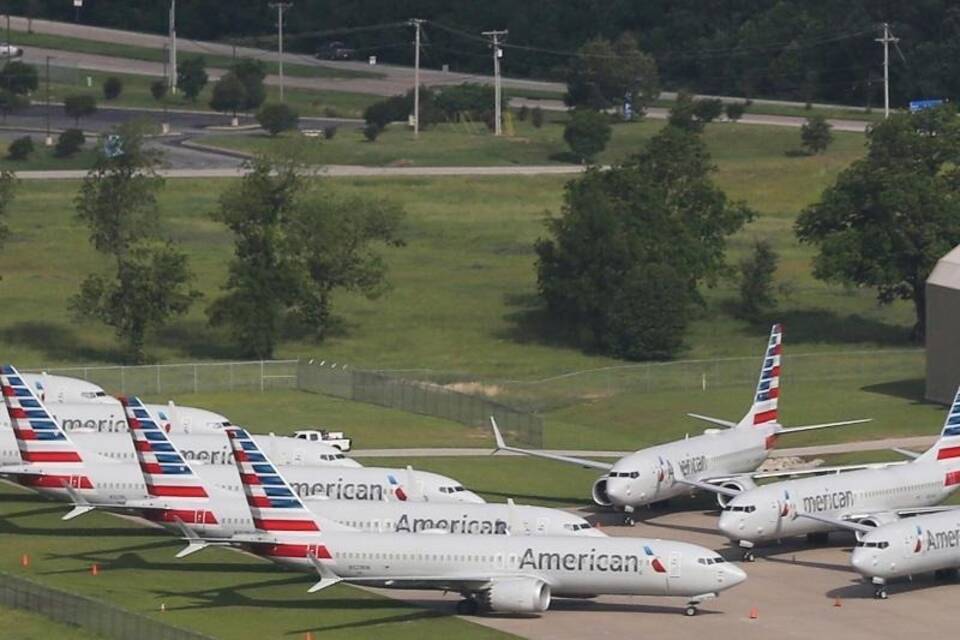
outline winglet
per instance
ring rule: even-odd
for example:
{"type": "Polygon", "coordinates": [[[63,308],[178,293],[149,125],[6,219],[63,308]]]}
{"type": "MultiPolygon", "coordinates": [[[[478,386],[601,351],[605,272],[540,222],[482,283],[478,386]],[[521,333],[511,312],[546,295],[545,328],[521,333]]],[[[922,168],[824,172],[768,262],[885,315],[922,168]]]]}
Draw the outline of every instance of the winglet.
{"type": "Polygon", "coordinates": [[[332,569],[320,562],[316,555],[311,552],[306,555],[309,561],[321,579],[308,589],[308,593],[314,593],[326,588],[330,587],[342,581],[342,578],[335,573],[332,569]]]}
{"type": "Polygon", "coordinates": [[[495,452],[498,451],[503,450],[508,448],[500,431],[497,423],[494,416],[491,415],[490,418],[491,427],[492,427],[495,439],[496,445],[495,452]]]}
{"type": "Polygon", "coordinates": [[[183,538],[188,542],[187,546],[176,554],[176,558],[181,559],[193,554],[206,548],[209,544],[202,540],[193,530],[189,529],[179,517],[174,517],[174,521],[183,538]]]}
{"type": "Polygon", "coordinates": [[[89,503],[87,499],[68,484],[65,482],[63,486],[74,505],[72,509],[60,519],[63,521],[69,521],[90,512],[94,510],[95,506],[89,503]]]}

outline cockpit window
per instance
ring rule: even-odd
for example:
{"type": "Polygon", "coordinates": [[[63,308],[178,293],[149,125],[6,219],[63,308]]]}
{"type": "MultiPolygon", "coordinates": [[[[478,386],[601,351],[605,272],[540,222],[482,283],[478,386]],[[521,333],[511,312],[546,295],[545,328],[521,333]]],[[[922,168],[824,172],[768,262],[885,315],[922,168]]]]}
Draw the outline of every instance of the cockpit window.
{"type": "Polygon", "coordinates": [[[858,541],[856,545],[857,547],[872,548],[884,549],[888,548],[890,543],[887,541],[879,541],[875,542],[865,541],[858,541]]]}
{"type": "Polygon", "coordinates": [[[756,511],[756,505],[729,505],[723,509],[726,511],[737,512],[752,513],[756,511]]]}
{"type": "Polygon", "coordinates": [[[586,522],[581,523],[566,523],[562,526],[566,529],[572,531],[580,531],[593,528],[591,524],[586,522]]]}
{"type": "Polygon", "coordinates": [[[439,487],[439,493],[451,494],[466,491],[465,487],[459,485],[454,486],[443,486],[439,487]]]}
{"type": "Polygon", "coordinates": [[[640,477],[639,476],[639,472],[635,471],[629,472],[620,472],[612,471],[608,473],[608,477],[636,478],[640,477]]]}
{"type": "Polygon", "coordinates": [[[717,557],[701,558],[698,559],[698,563],[702,565],[710,565],[724,563],[727,561],[723,558],[717,555],[717,557]]]}

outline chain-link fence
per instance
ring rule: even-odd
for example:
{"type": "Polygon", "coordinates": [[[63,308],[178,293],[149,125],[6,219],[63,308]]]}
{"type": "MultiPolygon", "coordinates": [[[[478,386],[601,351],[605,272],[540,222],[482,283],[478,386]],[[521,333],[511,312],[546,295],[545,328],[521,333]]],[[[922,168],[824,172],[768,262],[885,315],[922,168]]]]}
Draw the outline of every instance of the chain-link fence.
{"type": "Polygon", "coordinates": [[[476,428],[489,428],[488,421],[492,415],[511,441],[535,447],[543,446],[543,418],[534,413],[514,408],[480,395],[467,393],[435,383],[394,377],[381,372],[357,370],[310,361],[299,363],[297,388],[424,415],[428,415],[453,421],[476,428]]]}
{"type": "Polygon", "coordinates": [[[155,395],[217,391],[246,390],[260,391],[296,388],[297,378],[297,360],[271,360],[264,361],[224,362],[127,366],[108,366],[51,368],[43,370],[50,374],[80,378],[97,384],[113,394],[155,395]]]}
{"type": "Polygon", "coordinates": [[[58,622],[83,628],[102,637],[120,640],[214,640],[209,636],[172,626],[101,601],[57,590],[11,574],[0,572],[0,604],[10,608],[34,612],[58,622]]]}

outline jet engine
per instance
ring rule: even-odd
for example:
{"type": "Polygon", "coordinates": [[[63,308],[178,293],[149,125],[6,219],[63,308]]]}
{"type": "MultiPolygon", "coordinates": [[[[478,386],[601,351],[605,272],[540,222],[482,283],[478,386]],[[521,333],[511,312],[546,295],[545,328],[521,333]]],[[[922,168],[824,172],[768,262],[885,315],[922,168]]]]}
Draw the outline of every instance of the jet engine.
{"type": "Polygon", "coordinates": [[[551,591],[549,585],[539,579],[525,578],[519,579],[497,580],[483,595],[484,604],[492,611],[512,613],[526,613],[541,612],[548,609],[551,601],[551,591]]]}
{"type": "MultiPolygon", "coordinates": [[[[735,491],[739,493],[756,488],[756,484],[751,478],[739,478],[725,481],[717,484],[723,488],[735,491]]],[[[717,493],[717,500],[720,507],[725,508],[733,497],[717,493]]]]}
{"type": "Polygon", "coordinates": [[[592,498],[597,505],[607,507],[612,506],[612,502],[607,493],[607,477],[602,477],[595,482],[592,488],[592,498]]]}
{"type": "MultiPolygon", "coordinates": [[[[857,523],[863,525],[874,528],[882,526],[895,522],[899,520],[899,516],[894,513],[880,513],[857,520],[857,523]]],[[[855,534],[857,540],[860,541],[867,534],[857,531],[855,534]]]]}

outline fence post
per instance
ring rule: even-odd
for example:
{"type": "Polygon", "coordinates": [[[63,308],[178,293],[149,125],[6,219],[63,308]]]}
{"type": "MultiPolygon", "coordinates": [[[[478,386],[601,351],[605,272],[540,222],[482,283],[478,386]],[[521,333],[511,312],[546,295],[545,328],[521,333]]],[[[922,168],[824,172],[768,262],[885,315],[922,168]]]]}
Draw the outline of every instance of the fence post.
{"type": "Polygon", "coordinates": [[[198,393],[198,365],[194,363],[193,367],[194,373],[194,394],[198,393]]]}
{"type": "Polygon", "coordinates": [[[263,392],[264,390],[264,362],[262,359],[260,362],[260,391],[263,392]]]}
{"type": "Polygon", "coordinates": [[[125,383],[125,367],[121,365],[120,370],[121,390],[121,394],[126,394],[125,383]]]}
{"type": "Polygon", "coordinates": [[[159,365],[155,365],[156,373],[156,380],[157,394],[160,394],[161,392],[160,369],[159,365]]]}

